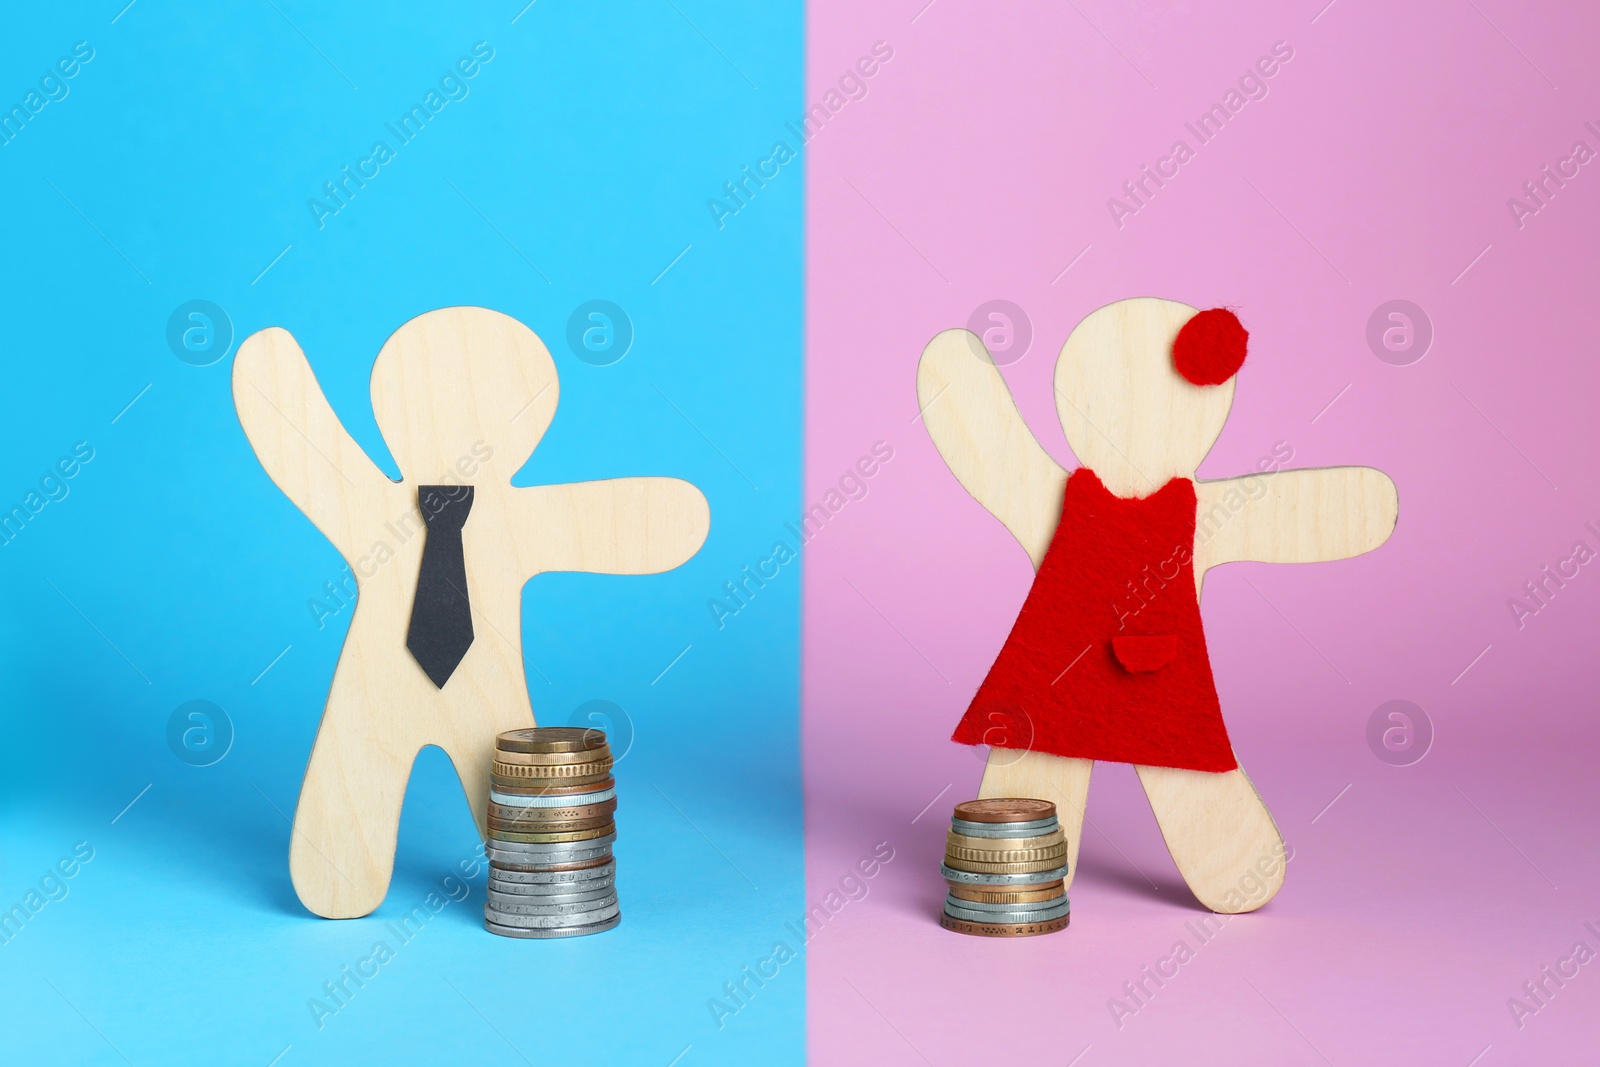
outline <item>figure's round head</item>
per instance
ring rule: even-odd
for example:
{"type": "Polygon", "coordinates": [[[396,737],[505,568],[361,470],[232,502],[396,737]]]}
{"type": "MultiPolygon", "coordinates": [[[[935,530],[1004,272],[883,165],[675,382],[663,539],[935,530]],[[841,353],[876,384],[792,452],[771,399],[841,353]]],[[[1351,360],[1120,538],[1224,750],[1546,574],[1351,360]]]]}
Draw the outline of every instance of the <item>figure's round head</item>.
{"type": "Polygon", "coordinates": [[[479,307],[455,307],[430,311],[406,322],[385,342],[374,365],[371,388],[375,416],[388,446],[405,479],[416,484],[468,483],[490,479],[507,480],[527,461],[553,418],[559,395],[556,367],[544,344],[528,327],[508,316],[479,307]]]}
{"type": "Polygon", "coordinates": [[[1153,298],[1134,298],[1101,307],[1078,324],[1064,344],[1054,373],[1057,410],[1068,442],[1081,463],[1093,470],[1109,489],[1120,495],[1149,495],[1172,477],[1191,477],[1221,431],[1231,407],[1237,371],[1244,357],[1247,334],[1232,313],[1221,308],[1203,312],[1183,303],[1153,298]]]}

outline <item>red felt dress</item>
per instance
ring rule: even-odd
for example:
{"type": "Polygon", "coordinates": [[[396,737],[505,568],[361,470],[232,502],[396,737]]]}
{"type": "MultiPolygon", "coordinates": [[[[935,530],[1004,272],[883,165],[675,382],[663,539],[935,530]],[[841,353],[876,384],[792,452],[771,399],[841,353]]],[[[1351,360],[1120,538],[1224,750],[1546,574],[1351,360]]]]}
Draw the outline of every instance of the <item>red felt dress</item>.
{"type": "Polygon", "coordinates": [[[1066,757],[1223,772],[1237,767],[1221,713],[1202,629],[1192,563],[1196,526],[1196,497],[1193,482],[1177,477],[1144,498],[1121,498],[1108,491],[1091,469],[1079,468],[1067,476],[1060,521],[1009,637],[952,737],[956,742],[1041,751],[1066,757]]]}

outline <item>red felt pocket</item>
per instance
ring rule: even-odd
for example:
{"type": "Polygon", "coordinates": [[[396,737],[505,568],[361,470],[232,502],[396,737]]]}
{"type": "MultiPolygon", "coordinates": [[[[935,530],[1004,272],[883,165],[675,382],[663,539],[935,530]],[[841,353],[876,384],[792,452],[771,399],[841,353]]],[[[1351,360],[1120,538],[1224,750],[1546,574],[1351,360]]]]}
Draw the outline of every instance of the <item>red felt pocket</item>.
{"type": "Polygon", "coordinates": [[[1172,661],[1177,650],[1177,637],[1172,635],[1156,636],[1125,636],[1112,638],[1113,652],[1119,663],[1127,670],[1134,673],[1145,673],[1157,671],[1172,661]]]}

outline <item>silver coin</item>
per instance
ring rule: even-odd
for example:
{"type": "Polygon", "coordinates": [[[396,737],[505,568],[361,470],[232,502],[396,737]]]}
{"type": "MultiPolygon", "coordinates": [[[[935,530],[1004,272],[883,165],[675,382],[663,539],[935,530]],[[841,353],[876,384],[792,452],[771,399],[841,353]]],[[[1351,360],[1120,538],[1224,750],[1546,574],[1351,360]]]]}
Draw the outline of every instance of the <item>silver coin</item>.
{"type": "Polygon", "coordinates": [[[992,923],[1006,925],[1052,922],[1070,915],[1070,907],[1059,907],[1046,911],[1010,912],[996,912],[974,911],[970,909],[946,907],[944,914],[948,917],[971,922],[992,923]]]}
{"type": "Polygon", "coordinates": [[[990,924],[1003,927],[1016,926],[1035,926],[1054,923],[1065,923],[1070,921],[1070,909],[1051,913],[995,913],[945,912],[942,919],[948,921],[990,924]]]}
{"type": "Polygon", "coordinates": [[[486,913],[501,917],[496,921],[504,921],[505,916],[549,916],[556,917],[579,914],[600,910],[619,903],[615,891],[608,891],[595,900],[553,904],[541,903],[538,898],[532,898],[534,903],[515,901],[509,903],[494,899],[486,901],[486,913]]]}
{"type": "Polygon", "coordinates": [[[616,864],[613,860],[602,865],[570,871],[519,871],[496,867],[490,867],[490,885],[512,883],[551,888],[615,880],[616,864]]]}
{"type": "Polygon", "coordinates": [[[506,892],[490,887],[487,892],[487,901],[497,907],[511,908],[518,907],[551,907],[589,903],[599,900],[616,900],[617,892],[613,884],[602,888],[569,893],[553,894],[506,892]]]}
{"type": "Polygon", "coordinates": [[[604,876],[582,880],[551,883],[530,883],[497,877],[501,872],[492,870],[488,882],[488,888],[499,892],[541,895],[555,895],[579,892],[589,892],[615,885],[615,872],[608,872],[604,876]]]}
{"type": "Polygon", "coordinates": [[[599,901],[609,896],[616,897],[616,885],[606,885],[596,889],[574,889],[573,893],[516,893],[490,887],[487,898],[498,904],[580,904],[585,901],[599,901]]]}
{"type": "Polygon", "coordinates": [[[1068,872],[1068,866],[1064,865],[1050,870],[1012,874],[993,874],[972,872],[960,870],[941,864],[941,872],[946,879],[962,884],[975,885],[1023,885],[1049,882],[1065,878],[1068,872]]]}
{"type": "Polygon", "coordinates": [[[505,926],[486,919],[486,930],[499,936],[530,939],[551,939],[573,937],[602,932],[615,928],[620,922],[620,913],[611,918],[600,922],[577,926],[549,928],[526,928],[505,926]]]}
{"type": "Polygon", "coordinates": [[[490,841],[486,849],[488,857],[496,866],[502,863],[514,866],[557,866],[612,859],[613,855],[610,845],[592,849],[564,849],[556,850],[507,848],[498,842],[490,841]]]}
{"type": "Polygon", "coordinates": [[[577,863],[587,863],[604,860],[614,862],[609,852],[573,854],[552,854],[499,852],[492,847],[487,851],[492,867],[502,869],[535,870],[566,866],[577,863]]]}
{"type": "Polygon", "coordinates": [[[946,907],[953,906],[966,910],[991,912],[1012,911],[1045,911],[1058,907],[1067,901],[1065,894],[1039,901],[995,903],[968,900],[947,894],[946,907]]]}
{"type": "Polygon", "coordinates": [[[493,803],[508,806],[531,807],[571,807],[586,806],[612,799],[617,795],[614,786],[593,792],[561,795],[556,796],[509,794],[491,790],[490,798],[493,803]]]}
{"type": "Polygon", "coordinates": [[[490,869],[524,869],[531,864],[534,868],[567,866],[579,870],[592,870],[597,867],[614,865],[615,859],[609,845],[597,849],[578,852],[534,853],[501,848],[497,842],[487,842],[486,851],[490,852],[490,869]]]}
{"type": "Polygon", "coordinates": [[[504,851],[521,853],[556,854],[563,855],[585,852],[598,852],[608,850],[618,835],[614,832],[594,838],[572,841],[533,842],[510,841],[495,837],[491,834],[487,842],[490,847],[504,851]]]}
{"type": "Polygon", "coordinates": [[[608,854],[591,856],[587,855],[572,858],[531,856],[513,853],[498,853],[491,849],[488,853],[491,869],[506,872],[545,872],[579,863],[586,864],[599,861],[614,862],[608,854]]]}
{"type": "Polygon", "coordinates": [[[540,867],[562,866],[599,861],[613,861],[613,856],[610,846],[592,850],[550,852],[504,849],[492,841],[487,847],[486,852],[493,866],[540,867]]]}
{"type": "Polygon", "coordinates": [[[491,862],[497,865],[502,861],[515,867],[524,867],[531,864],[541,867],[565,867],[572,864],[591,864],[598,861],[611,861],[611,846],[607,845],[603,848],[572,849],[555,853],[545,853],[541,851],[523,851],[519,849],[501,848],[491,840],[487,850],[491,862]]]}
{"type": "MultiPolygon", "coordinates": [[[[541,873],[551,873],[568,864],[563,862],[512,856],[496,856],[491,853],[491,869],[502,874],[541,873]]],[[[592,862],[586,859],[581,862],[592,862]]]]}
{"type": "Polygon", "coordinates": [[[516,901],[510,902],[494,899],[488,900],[487,913],[495,915],[498,921],[505,921],[506,916],[541,916],[562,917],[596,911],[616,905],[618,901],[616,892],[612,890],[598,895],[596,899],[573,901],[565,903],[545,903],[541,901],[530,903],[516,901]]]}
{"type": "Polygon", "coordinates": [[[527,915],[503,912],[486,907],[486,920],[503,926],[545,929],[586,925],[603,921],[620,913],[618,904],[612,904],[602,909],[556,915],[527,915]]]}
{"type": "Polygon", "coordinates": [[[1018,838],[1044,835],[1059,828],[1059,821],[1054,815],[1049,818],[1018,823],[985,823],[956,819],[952,819],[952,831],[967,836],[1001,838],[1018,838]]]}
{"type": "Polygon", "coordinates": [[[584,893],[556,895],[506,894],[489,893],[487,903],[497,911],[526,914],[563,914],[567,912],[556,909],[577,910],[594,910],[617,902],[619,896],[614,886],[602,890],[584,893]]]}
{"type": "Polygon", "coordinates": [[[1040,910],[985,911],[956,906],[947,902],[944,911],[947,916],[968,921],[1003,924],[1007,925],[1046,922],[1063,917],[1070,914],[1070,902],[1062,901],[1052,908],[1040,910]]]}
{"type": "MultiPolygon", "coordinates": [[[[527,904],[576,902],[586,899],[598,899],[607,894],[615,895],[617,891],[614,882],[606,881],[591,886],[561,886],[562,892],[527,891],[529,886],[513,883],[509,888],[492,886],[488,888],[488,899],[508,903],[514,902],[527,904]]],[[[541,890],[546,887],[534,887],[541,890]]]]}

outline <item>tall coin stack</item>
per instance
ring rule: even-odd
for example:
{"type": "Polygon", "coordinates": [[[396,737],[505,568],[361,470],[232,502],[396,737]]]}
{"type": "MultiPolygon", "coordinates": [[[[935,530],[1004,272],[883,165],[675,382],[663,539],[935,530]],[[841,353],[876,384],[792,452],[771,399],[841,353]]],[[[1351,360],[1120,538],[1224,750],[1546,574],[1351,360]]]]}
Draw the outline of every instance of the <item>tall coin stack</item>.
{"type": "Polygon", "coordinates": [[[940,923],[946,929],[979,936],[1016,937],[1052,933],[1066,928],[1070,921],[1070,904],[1063,885],[1067,874],[1066,843],[1053,802],[1034,799],[996,799],[971,800],[956,806],[941,870],[949,887],[940,923]]]}
{"type": "Polygon", "coordinates": [[[490,868],[485,917],[489,932],[519,938],[561,938],[610,930],[620,922],[612,844],[615,839],[615,783],[611,773],[613,760],[603,731],[576,727],[514,729],[499,735],[491,779],[487,852],[490,868]]]}

